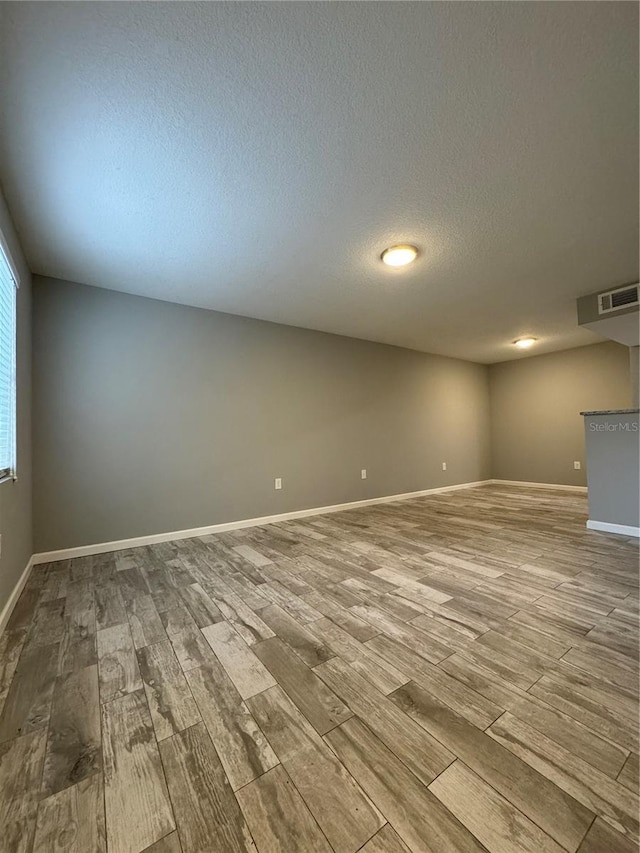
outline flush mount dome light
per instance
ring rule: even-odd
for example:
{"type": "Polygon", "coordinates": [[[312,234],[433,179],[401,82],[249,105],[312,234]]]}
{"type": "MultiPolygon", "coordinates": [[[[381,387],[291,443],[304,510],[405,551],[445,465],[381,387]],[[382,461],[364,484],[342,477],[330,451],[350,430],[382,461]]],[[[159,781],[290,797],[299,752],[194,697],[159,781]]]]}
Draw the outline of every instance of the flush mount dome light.
{"type": "Polygon", "coordinates": [[[531,336],[526,336],[513,341],[513,344],[517,347],[523,349],[529,348],[537,342],[537,339],[531,336]]]}
{"type": "Polygon", "coordinates": [[[381,255],[381,260],[387,265],[393,267],[399,267],[404,266],[414,261],[418,254],[418,250],[415,246],[408,244],[401,244],[387,248],[381,255]]]}

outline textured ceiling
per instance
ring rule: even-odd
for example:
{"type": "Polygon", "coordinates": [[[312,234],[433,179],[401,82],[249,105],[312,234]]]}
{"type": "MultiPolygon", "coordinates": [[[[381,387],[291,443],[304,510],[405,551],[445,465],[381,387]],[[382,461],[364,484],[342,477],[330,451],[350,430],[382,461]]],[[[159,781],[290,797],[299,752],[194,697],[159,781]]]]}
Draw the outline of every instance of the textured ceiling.
{"type": "Polygon", "coordinates": [[[525,332],[541,339],[535,354],[595,342],[600,338],[576,325],[575,298],[593,291],[638,280],[638,6],[634,3],[348,3],[19,3],[0,4],[0,178],[34,272],[132,293],[487,362],[522,356],[509,342],[525,332]],[[393,242],[416,242],[422,254],[413,267],[394,271],[380,264],[379,252],[393,242]]]}

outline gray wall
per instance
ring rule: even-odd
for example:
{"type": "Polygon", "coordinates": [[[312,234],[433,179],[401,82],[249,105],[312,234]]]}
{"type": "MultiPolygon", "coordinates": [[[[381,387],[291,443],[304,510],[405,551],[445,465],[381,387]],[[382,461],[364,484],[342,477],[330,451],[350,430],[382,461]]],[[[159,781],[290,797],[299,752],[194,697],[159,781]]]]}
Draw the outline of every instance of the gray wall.
{"type": "Polygon", "coordinates": [[[585,416],[585,432],[588,462],[589,498],[589,518],[593,521],[640,527],[639,512],[639,418],[637,412],[633,414],[618,414],[585,416]]]}
{"type": "Polygon", "coordinates": [[[18,480],[0,483],[0,533],[2,537],[2,549],[0,559],[0,613],[32,555],[31,466],[31,277],[21,250],[15,230],[0,190],[0,229],[7,243],[21,280],[17,303],[17,466],[18,480]]]}
{"type": "Polygon", "coordinates": [[[503,363],[490,365],[492,474],[493,478],[555,484],[586,485],[584,426],[580,411],[628,407],[630,403],[629,349],[612,341],[590,346],[503,363]],[[573,467],[574,460],[581,461],[582,469],[576,472],[573,467]]]}
{"type": "Polygon", "coordinates": [[[55,280],[34,279],[34,500],[36,552],[208,525],[216,523],[484,479],[490,476],[488,367],[357,340],[227,315],[55,280]],[[274,477],[283,477],[283,491],[273,490],[274,477]],[[360,468],[368,468],[368,480],[360,480],[360,468]]]}

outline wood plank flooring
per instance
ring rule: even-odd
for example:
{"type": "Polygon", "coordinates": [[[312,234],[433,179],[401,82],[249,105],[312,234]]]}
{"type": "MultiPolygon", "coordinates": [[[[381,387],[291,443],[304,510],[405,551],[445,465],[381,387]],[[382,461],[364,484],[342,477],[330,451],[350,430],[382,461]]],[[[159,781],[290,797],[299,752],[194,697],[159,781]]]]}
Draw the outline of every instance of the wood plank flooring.
{"type": "Polygon", "coordinates": [[[0,853],[388,853],[631,853],[638,848],[639,686],[637,541],[585,530],[586,498],[577,493],[493,485],[35,567],[0,641],[0,853]]]}

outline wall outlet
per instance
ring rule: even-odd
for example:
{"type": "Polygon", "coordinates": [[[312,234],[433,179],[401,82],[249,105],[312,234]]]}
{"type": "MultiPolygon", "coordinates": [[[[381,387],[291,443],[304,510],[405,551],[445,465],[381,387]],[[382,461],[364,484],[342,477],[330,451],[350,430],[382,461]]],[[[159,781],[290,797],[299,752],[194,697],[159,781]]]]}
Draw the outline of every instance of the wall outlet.
{"type": "Polygon", "coordinates": [[[581,465],[580,461],[574,461],[573,465],[575,470],[579,470],[581,469],[581,465]]]}
{"type": "Polygon", "coordinates": [[[274,486],[275,490],[281,490],[282,488],[282,479],[280,478],[275,478],[274,482],[274,486]]]}
{"type": "Polygon", "coordinates": [[[446,462],[442,462],[442,470],[445,471],[447,470],[447,464],[446,462]]]}
{"type": "Polygon", "coordinates": [[[367,470],[365,469],[361,469],[361,479],[365,480],[366,478],[367,480],[367,470]]]}

